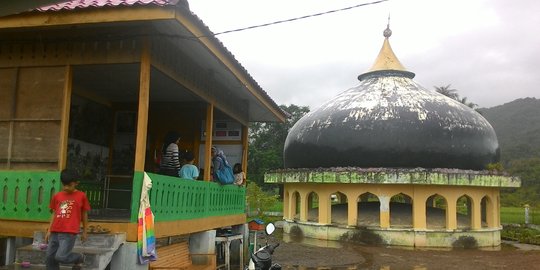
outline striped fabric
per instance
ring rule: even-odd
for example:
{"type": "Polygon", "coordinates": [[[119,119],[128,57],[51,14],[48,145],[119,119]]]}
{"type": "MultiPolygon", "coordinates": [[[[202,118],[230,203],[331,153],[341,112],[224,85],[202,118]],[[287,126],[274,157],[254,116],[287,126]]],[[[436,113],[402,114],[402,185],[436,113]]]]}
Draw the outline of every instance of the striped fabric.
{"type": "Polygon", "coordinates": [[[137,239],[137,252],[140,265],[141,264],[146,264],[152,261],[157,260],[156,245],[155,235],[154,230],[154,215],[151,210],[150,206],[149,195],[149,191],[152,187],[152,183],[150,177],[144,172],[142,191],[141,189],[141,198],[140,202],[138,218],[137,239]]]}

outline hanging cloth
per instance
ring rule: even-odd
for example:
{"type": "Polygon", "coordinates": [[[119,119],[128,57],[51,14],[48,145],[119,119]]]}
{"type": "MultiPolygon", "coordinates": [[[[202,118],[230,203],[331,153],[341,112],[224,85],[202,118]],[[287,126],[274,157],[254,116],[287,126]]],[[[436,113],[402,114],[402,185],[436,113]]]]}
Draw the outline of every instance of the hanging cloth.
{"type": "Polygon", "coordinates": [[[149,196],[149,192],[152,187],[152,183],[150,177],[145,173],[144,173],[142,185],[138,218],[137,250],[139,262],[141,264],[145,264],[157,260],[156,245],[154,230],[154,215],[151,210],[149,196]]]}

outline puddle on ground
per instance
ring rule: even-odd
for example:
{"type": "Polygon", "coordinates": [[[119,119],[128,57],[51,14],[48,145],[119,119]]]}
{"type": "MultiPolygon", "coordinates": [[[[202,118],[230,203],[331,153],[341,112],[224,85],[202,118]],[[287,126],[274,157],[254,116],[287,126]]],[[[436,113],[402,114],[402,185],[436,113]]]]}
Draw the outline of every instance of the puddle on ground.
{"type": "MultiPolygon", "coordinates": [[[[363,263],[355,265],[328,266],[320,267],[310,267],[299,265],[295,265],[291,266],[283,265],[283,269],[315,270],[340,270],[367,269],[392,270],[391,266],[380,266],[379,268],[375,267],[373,260],[373,254],[363,251],[371,246],[354,243],[335,241],[330,241],[303,237],[303,238],[296,237],[292,235],[284,233],[282,229],[278,228],[270,238],[275,238],[269,242],[282,241],[285,243],[298,243],[304,245],[313,247],[334,248],[339,249],[343,248],[354,249],[356,253],[363,257],[365,261],[363,263]]],[[[411,247],[387,246],[382,248],[391,249],[413,250],[436,251],[446,251],[451,252],[457,250],[454,248],[419,248],[411,247]]],[[[516,249],[512,244],[503,243],[497,247],[490,247],[478,248],[478,250],[487,251],[496,251],[516,249]]],[[[407,269],[416,270],[429,270],[425,265],[418,265],[407,269]]],[[[262,236],[263,240],[266,236],[262,236]]]]}

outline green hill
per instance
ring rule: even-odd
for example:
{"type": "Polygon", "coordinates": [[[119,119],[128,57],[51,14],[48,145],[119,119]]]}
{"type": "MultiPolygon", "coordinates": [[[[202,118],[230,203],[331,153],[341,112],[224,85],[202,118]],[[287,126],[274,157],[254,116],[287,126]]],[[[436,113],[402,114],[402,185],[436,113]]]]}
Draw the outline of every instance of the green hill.
{"type": "Polygon", "coordinates": [[[513,160],[535,158],[540,158],[540,99],[532,98],[523,98],[491,108],[484,108],[479,110],[483,115],[492,125],[497,135],[501,150],[501,160],[503,164],[507,164],[513,160]]]}

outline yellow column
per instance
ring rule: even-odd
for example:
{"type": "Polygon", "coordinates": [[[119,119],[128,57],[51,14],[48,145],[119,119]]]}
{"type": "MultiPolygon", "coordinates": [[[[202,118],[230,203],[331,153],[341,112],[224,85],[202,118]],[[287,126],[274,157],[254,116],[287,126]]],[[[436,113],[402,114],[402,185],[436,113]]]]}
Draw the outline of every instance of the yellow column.
{"type": "Polygon", "coordinates": [[[140,76],[138,105],[137,130],[135,152],[135,158],[134,171],[144,171],[147,135],[148,119],[150,83],[151,63],[150,42],[146,40],[142,51],[140,67],[140,76]]]}
{"type": "Polygon", "coordinates": [[[494,189],[494,196],[496,201],[494,205],[494,209],[495,221],[495,227],[499,228],[500,226],[501,228],[500,219],[500,193],[499,189],[494,189]]]}
{"type": "Polygon", "coordinates": [[[286,219],[290,219],[289,215],[290,215],[289,203],[290,197],[291,196],[289,193],[286,185],[284,185],[283,188],[283,218],[286,219]]]}
{"type": "Polygon", "coordinates": [[[379,195],[380,209],[380,227],[383,228],[389,228],[390,226],[390,210],[389,206],[390,202],[390,197],[386,195],[381,195],[380,197],[379,195]]]}
{"type": "MultiPolygon", "coordinates": [[[[67,164],[67,156],[69,125],[69,120],[71,104],[72,86],[72,67],[68,65],[65,71],[65,80],[64,87],[63,98],[62,119],[60,127],[61,131],[60,136],[60,144],[59,158],[58,165],[60,170],[65,169],[67,164]]],[[[9,123],[13,124],[13,120],[9,123]]],[[[10,161],[8,158],[8,165],[10,161]]],[[[12,132],[13,128],[10,129],[12,132]]]]}
{"type": "Polygon", "coordinates": [[[352,226],[353,227],[357,226],[358,216],[358,206],[357,197],[355,197],[348,195],[347,199],[348,203],[348,226],[352,226]]]}
{"type": "Polygon", "coordinates": [[[425,230],[426,228],[426,200],[424,196],[418,196],[415,194],[413,201],[412,207],[413,209],[413,228],[417,230],[425,230]]]}
{"type": "Polygon", "coordinates": [[[249,128],[246,126],[242,126],[242,139],[241,137],[242,143],[242,170],[244,174],[244,176],[247,176],[247,172],[248,152],[248,136],[249,128]]]}
{"type": "Polygon", "coordinates": [[[472,203],[471,212],[471,226],[472,230],[476,230],[481,229],[482,225],[481,224],[481,197],[479,201],[478,197],[473,199],[471,199],[472,203]]]}
{"type": "Polygon", "coordinates": [[[300,194],[300,221],[305,222],[307,221],[309,207],[308,209],[308,197],[309,193],[306,193],[304,192],[300,194]]]}
{"type": "Polygon", "coordinates": [[[453,198],[447,198],[446,221],[446,229],[449,230],[455,230],[457,227],[457,215],[456,200],[453,198]]]}
{"type": "Polygon", "coordinates": [[[205,181],[210,181],[211,179],[210,166],[211,168],[211,152],[213,132],[213,111],[214,107],[212,103],[207,104],[206,117],[206,125],[205,130],[206,128],[205,143],[204,160],[205,164],[204,169],[204,173],[203,177],[205,181]]]}
{"type": "Polygon", "coordinates": [[[296,214],[297,202],[297,196],[299,196],[299,194],[298,193],[293,191],[290,195],[291,196],[289,202],[289,216],[290,220],[294,220],[296,214]]]}
{"type": "Polygon", "coordinates": [[[325,193],[321,193],[323,194],[318,194],[319,200],[319,208],[318,215],[319,213],[318,222],[320,224],[331,224],[331,208],[330,195],[325,193]]]}

